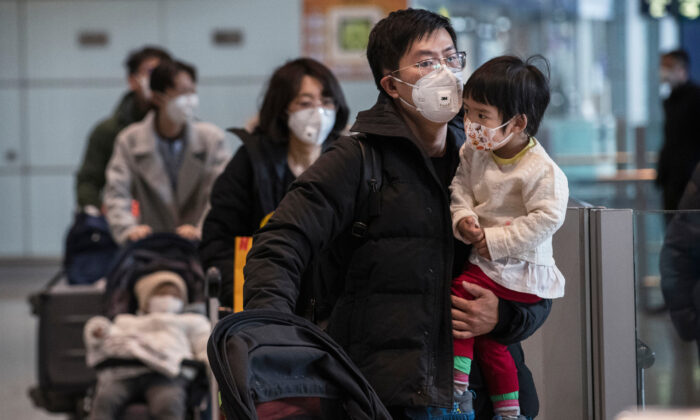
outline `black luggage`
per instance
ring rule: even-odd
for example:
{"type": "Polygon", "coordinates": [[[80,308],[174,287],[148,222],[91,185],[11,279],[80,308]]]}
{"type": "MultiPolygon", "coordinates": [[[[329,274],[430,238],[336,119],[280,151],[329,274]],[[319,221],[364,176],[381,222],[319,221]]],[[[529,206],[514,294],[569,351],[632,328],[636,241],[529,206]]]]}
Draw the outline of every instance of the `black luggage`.
{"type": "Polygon", "coordinates": [[[227,419],[289,418],[320,419],[390,419],[389,414],[370,385],[340,346],[318,327],[306,319],[294,315],[264,310],[248,310],[224,317],[215,327],[208,343],[208,355],[211,367],[219,385],[222,407],[227,419]],[[269,415],[272,407],[274,415],[269,415]]]}
{"type": "Polygon", "coordinates": [[[99,285],[69,285],[63,273],[58,273],[44,289],[29,298],[33,314],[38,317],[38,343],[37,361],[38,385],[30,390],[30,397],[35,405],[55,413],[79,413],[81,409],[80,405],[87,390],[94,384],[95,376],[94,371],[87,367],[85,360],[85,350],[83,342],[83,326],[89,318],[102,313],[104,288],[99,285]]]}

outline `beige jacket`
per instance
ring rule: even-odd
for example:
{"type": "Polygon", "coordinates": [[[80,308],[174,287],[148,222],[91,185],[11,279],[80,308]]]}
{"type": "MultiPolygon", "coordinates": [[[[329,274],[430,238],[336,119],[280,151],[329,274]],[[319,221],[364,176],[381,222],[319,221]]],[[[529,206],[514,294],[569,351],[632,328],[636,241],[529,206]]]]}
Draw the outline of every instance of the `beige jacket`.
{"type": "Polygon", "coordinates": [[[104,198],[108,221],[114,237],[119,244],[126,241],[129,229],[138,224],[148,225],[156,232],[173,232],[179,226],[185,224],[200,226],[207,207],[210,190],[214,181],[232,156],[225,143],[225,134],[221,129],[209,123],[202,122],[188,123],[185,130],[185,149],[181,167],[178,175],[177,190],[173,191],[163,160],[158,151],[154,123],[156,114],[152,111],[140,122],[132,124],[119,133],[106,173],[107,180],[104,198]],[[132,198],[139,202],[140,220],[135,219],[131,211],[132,198]]]}

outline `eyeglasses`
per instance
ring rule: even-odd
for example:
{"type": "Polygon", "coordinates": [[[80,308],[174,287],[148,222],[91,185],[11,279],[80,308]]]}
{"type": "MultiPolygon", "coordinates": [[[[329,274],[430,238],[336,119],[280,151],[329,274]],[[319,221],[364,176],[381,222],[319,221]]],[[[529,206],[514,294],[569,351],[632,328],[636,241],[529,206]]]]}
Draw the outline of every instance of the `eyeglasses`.
{"type": "Polygon", "coordinates": [[[412,67],[417,68],[421,76],[423,76],[440,69],[444,66],[451,70],[461,70],[465,68],[466,62],[466,52],[460,51],[462,52],[457,52],[446,57],[438,58],[431,58],[419,61],[411,65],[392,71],[391,74],[397,73],[402,70],[412,67]]]}

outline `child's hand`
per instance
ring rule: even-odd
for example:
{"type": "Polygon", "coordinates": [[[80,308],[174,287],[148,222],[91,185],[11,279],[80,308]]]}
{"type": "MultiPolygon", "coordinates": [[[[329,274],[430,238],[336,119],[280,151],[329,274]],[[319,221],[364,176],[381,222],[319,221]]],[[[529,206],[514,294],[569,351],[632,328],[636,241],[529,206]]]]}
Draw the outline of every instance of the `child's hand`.
{"type": "Polygon", "coordinates": [[[489,252],[485,236],[483,236],[481,240],[473,243],[473,245],[477,251],[480,256],[486,259],[491,260],[490,252],[489,252]]]}
{"type": "Polygon", "coordinates": [[[458,230],[461,236],[470,243],[475,244],[481,240],[484,239],[484,235],[483,231],[475,221],[475,220],[471,215],[460,220],[458,224],[458,230]]]}
{"type": "Polygon", "coordinates": [[[93,329],[92,334],[92,336],[98,339],[100,339],[104,337],[105,336],[105,332],[104,328],[100,326],[93,329]]]}

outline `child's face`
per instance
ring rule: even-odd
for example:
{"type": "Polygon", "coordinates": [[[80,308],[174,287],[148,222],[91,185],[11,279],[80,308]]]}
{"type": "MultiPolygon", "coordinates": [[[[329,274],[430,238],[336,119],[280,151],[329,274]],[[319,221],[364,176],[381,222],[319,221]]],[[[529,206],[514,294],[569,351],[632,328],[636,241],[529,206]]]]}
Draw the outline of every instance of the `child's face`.
{"type": "Polygon", "coordinates": [[[463,99],[465,133],[467,138],[466,140],[468,145],[475,150],[487,151],[500,149],[507,145],[513,139],[513,124],[511,124],[512,119],[503,123],[501,114],[496,107],[475,101],[470,97],[463,99]]]}
{"type": "Polygon", "coordinates": [[[153,292],[148,302],[147,313],[179,313],[182,311],[184,303],[184,297],[175,285],[168,283],[164,283],[157,287],[153,292]]]}
{"type": "Polygon", "coordinates": [[[470,97],[468,97],[463,99],[464,115],[465,125],[468,121],[470,122],[477,123],[488,128],[494,128],[503,124],[501,115],[498,109],[494,106],[477,102],[470,97]]]}

